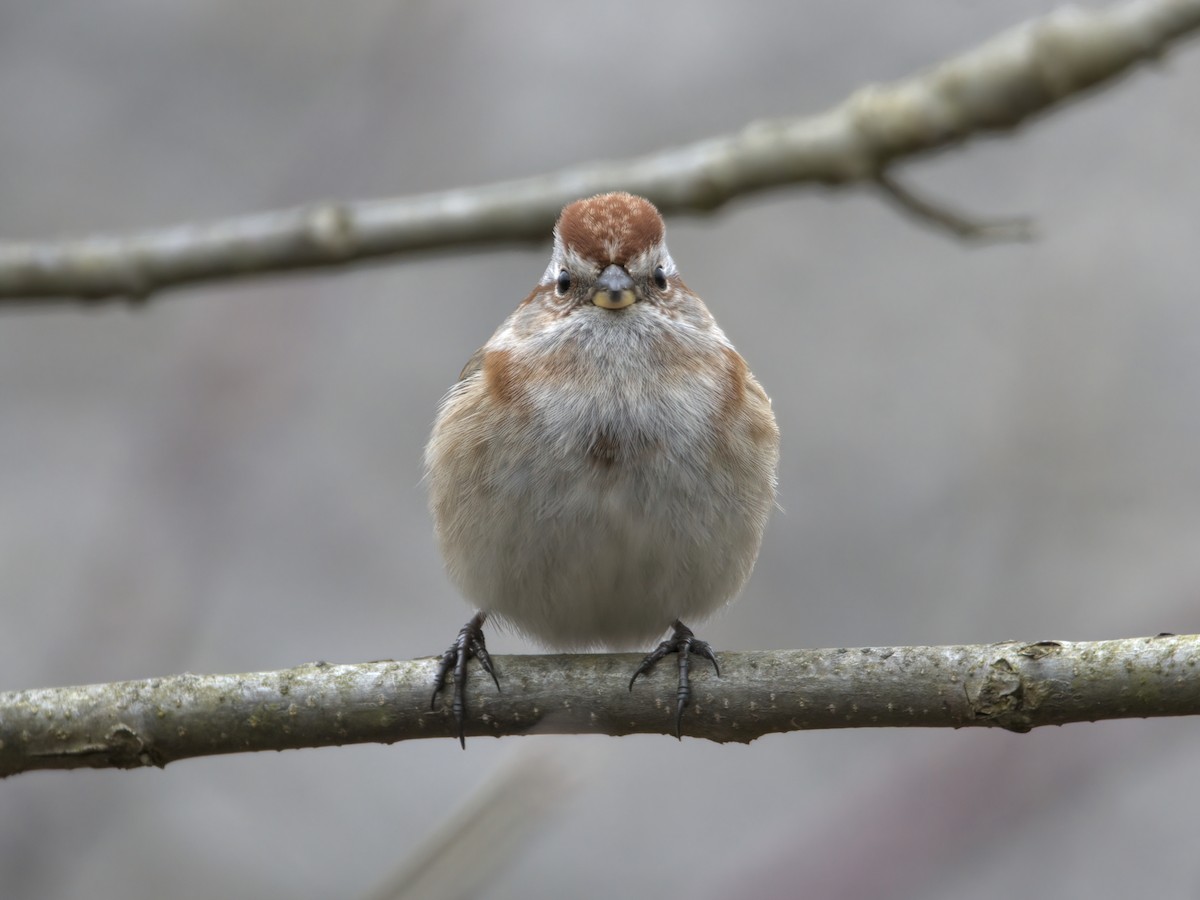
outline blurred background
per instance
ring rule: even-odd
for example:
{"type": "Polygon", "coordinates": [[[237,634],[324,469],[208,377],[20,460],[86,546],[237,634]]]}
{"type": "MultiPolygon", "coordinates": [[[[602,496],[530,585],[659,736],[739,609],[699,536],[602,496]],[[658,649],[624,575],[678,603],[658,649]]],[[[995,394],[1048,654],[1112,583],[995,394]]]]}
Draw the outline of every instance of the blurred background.
{"type": "MultiPolygon", "coordinates": [[[[1200,218],[1200,47],[1193,42],[1118,85],[1006,136],[903,166],[908,184],[979,215],[1035,215],[1042,237],[1034,244],[970,247],[906,219],[868,190],[792,189],[739,201],[712,218],[668,220],[672,254],[773,397],[783,435],[781,505],[743,598],[700,630],[719,650],[1099,638],[1200,631],[1200,307],[1196,295],[1200,218]]],[[[441,572],[420,482],[422,449],[442,391],[543,271],[550,235],[542,248],[472,253],[178,291],[147,308],[2,313],[0,339],[0,689],[430,655],[443,649],[470,613],[441,572]]],[[[1078,725],[1035,732],[867,730],[770,736],[744,747],[657,738],[554,737],[426,742],[193,760],[159,770],[30,773],[0,784],[0,880],[5,898],[360,898],[383,886],[449,814],[535,751],[548,789],[501,800],[532,829],[503,852],[457,860],[483,871],[485,897],[583,896],[1009,898],[1016,883],[1048,896],[1193,897],[1200,893],[1200,859],[1194,851],[1199,721],[1164,720],[1078,725]]],[[[597,158],[620,158],[739,128],[754,118],[820,112],[865,82],[900,78],[1054,6],[1035,2],[686,3],[654,0],[595,5],[191,0],[5,0],[0,18],[0,238],[39,239],[171,224],[322,200],[401,195],[537,173],[597,158]]],[[[536,652],[519,638],[492,630],[493,652],[536,652]]]]}

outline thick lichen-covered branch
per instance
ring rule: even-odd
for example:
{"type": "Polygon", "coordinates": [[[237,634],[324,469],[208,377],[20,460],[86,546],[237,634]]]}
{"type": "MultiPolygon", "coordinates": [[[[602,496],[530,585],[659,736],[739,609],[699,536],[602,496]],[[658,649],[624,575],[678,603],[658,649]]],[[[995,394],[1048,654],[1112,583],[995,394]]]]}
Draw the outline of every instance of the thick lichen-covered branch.
{"type": "Polygon", "coordinates": [[[626,190],[649,197],[665,213],[705,212],[748,193],[800,183],[871,183],[911,215],[964,238],[1021,238],[1027,232],[1020,224],[980,222],[937,206],[900,186],[888,169],[896,161],[959,144],[974,134],[1010,130],[1065,100],[1126,73],[1139,62],[1160,57],[1173,43],[1200,28],[1200,0],[1132,0],[1105,10],[1065,8],[1000,35],[963,54],[901,81],[863,87],[822,115],[757,122],[742,130],[632,159],[593,163],[530,178],[398,199],[321,204],[135,233],[42,243],[0,242],[0,300],[16,306],[119,297],[142,300],[165,287],[295,269],[345,264],[386,255],[546,239],[555,216],[568,201],[606,190],[626,190]]]}
{"type": "MultiPolygon", "coordinates": [[[[748,742],[765,734],[828,728],[994,726],[1022,733],[1037,726],[1106,719],[1200,714],[1200,636],[1163,636],[1084,643],[1050,642],[955,646],[732,652],[721,654],[722,676],[693,666],[694,701],[683,717],[683,735],[721,742],[748,742]]],[[[235,675],[183,675],[128,682],[0,693],[0,777],[35,769],[161,766],[195,756],[430,738],[456,738],[457,732],[443,697],[430,709],[435,659],[348,665],[313,664],[282,671],[235,675]]],[[[466,734],[473,737],[542,734],[674,734],[676,667],[664,664],[629,690],[629,677],[641,657],[629,654],[495,656],[502,692],[472,664],[469,680],[466,734]]]]}

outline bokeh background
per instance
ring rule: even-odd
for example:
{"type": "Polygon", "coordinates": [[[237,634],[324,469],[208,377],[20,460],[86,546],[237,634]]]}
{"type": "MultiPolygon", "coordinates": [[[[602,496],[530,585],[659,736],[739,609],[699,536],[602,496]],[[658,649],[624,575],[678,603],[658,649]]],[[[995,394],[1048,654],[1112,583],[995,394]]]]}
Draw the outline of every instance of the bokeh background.
{"type": "MultiPolygon", "coordinates": [[[[902,167],[908,183],[983,215],[1034,214],[1043,235],[1035,244],[970,247],[909,221],[866,189],[779,191],[738,202],[712,218],[668,221],[673,256],[772,394],[784,437],[780,503],[748,590],[701,632],[720,649],[1104,638],[1200,630],[1200,312],[1196,291],[1200,230],[1200,47],[1193,42],[1158,65],[1020,131],[902,167]]],[[[0,689],[429,655],[443,648],[469,614],[442,573],[424,504],[420,456],[438,400],[461,366],[542,273],[545,247],[469,253],[176,292],[147,308],[2,313],[0,327],[0,689]]],[[[488,898],[585,896],[1007,898],[1017,886],[1048,896],[1190,898],[1199,895],[1197,721],[1081,724],[1036,732],[862,731],[771,736],[744,747],[652,738],[556,737],[411,743],[197,760],[159,770],[35,773],[0,783],[0,894],[25,898],[359,898],[384,883],[449,814],[532,749],[552,779],[569,770],[574,784],[526,810],[540,828],[484,866],[488,898]]],[[[685,3],[654,0],[600,4],[273,0],[6,0],[0,10],[0,238],[31,239],[163,225],[321,200],[391,196],[532,174],[596,158],[618,158],[738,128],[753,118],[819,112],[865,82],[903,77],[1052,6],[1034,2],[685,3]]],[[[534,651],[518,637],[492,632],[494,652],[534,651]]]]}

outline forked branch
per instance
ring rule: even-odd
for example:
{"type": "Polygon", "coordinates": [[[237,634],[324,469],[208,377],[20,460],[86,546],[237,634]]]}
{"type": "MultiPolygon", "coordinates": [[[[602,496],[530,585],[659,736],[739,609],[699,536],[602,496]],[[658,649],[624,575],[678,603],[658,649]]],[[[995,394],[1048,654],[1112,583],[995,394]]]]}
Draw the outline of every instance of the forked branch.
{"type": "Polygon", "coordinates": [[[384,256],[546,239],[558,210],[573,199],[608,190],[626,190],[649,197],[664,213],[707,212],[746,194],[801,183],[875,184],[902,209],[928,224],[968,239],[1009,239],[1027,234],[1008,223],[987,223],[943,209],[902,187],[889,172],[897,161],[960,144],[973,135],[1014,129],[1036,115],[1128,72],[1139,62],[1160,57],[1173,44],[1200,28],[1200,0],[1129,0],[1105,10],[1062,9],[1004,33],[933,68],[892,83],[862,87],[834,108],[818,115],[756,122],[737,132],[627,160],[597,162],[524,179],[396,199],[319,204],[140,232],[61,241],[0,243],[0,304],[28,305],[122,297],[140,301],[167,287],[299,269],[342,265],[384,256]]]}

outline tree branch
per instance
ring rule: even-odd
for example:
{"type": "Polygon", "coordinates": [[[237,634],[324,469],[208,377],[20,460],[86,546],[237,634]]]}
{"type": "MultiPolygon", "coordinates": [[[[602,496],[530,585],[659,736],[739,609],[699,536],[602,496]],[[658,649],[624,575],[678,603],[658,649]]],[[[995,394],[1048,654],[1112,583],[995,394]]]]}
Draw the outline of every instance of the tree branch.
{"type": "Polygon", "coordinates": [[[1034,239],[1035,231],[1032,221],[1026,217],[990,220],[975,219],[947,208],[917,194],[900,183],[887,172],[881,172],[876,178],[876,182],[883,194],[903,210],[934,227],[945,230],[964,240],[991,241],[1028,241],[1034,239]]]}
{"type": "Polygon", "coordinates": [[[978,236],[963,216],[943,212],[880,178],[896,160],[957,145],[976,133],[1012,130],[1029,118],[1124,73],[1142,60],[1160,57],[1170,45],[1200,27],[1200,0],[1134,0],[1100,11],[1065,8],[1000,35],[966,53],[907,79],[861,88],[836,107],[816,116],[754,122],[742,131],[628,160],[594,163],[549,174],[473,188],[387,200],[322,204],[123,235],[44,243],[0,243],[0,299],[14,305],[44,304],[72,298],[101,299],[119,295],[141,301],[165,287],[295,269],[346,264],[384,255],[545,239],[561,206],[581,196],[618,188],[647,196],[665,213],[708,212],[739,196],[780,186],[811,182],[837,185],[867,181],[881,184],[889,196],[923,220],[961,235],[978,236]]]}
{"type": "MultiPolygon", "coordinates": [[[[720,742],[748,742],[767,733],[850,727],[999,727],[1020,733],[1044,725],[1117,718],[1200,715],[1200,636],[1159,636],[1086,643],[1044,642],[960,646],[767,651],[722,654],[722,678],[700,667],[693,667],[694,700],[682,719],[685,734],[720,742]]],[[[443,693],[435,710],[430,708],[435,659],[350,665],[311,664],[283,671],[236,675],[187,675],[80,687],[50,688],[0,694],[0,777],[38,769],[162,766],[183,758],[230,753],[457,736],[443,693]]],[[[537,734],[674,734],[675,668],[665,664],[628,690],[628,679],[641,657],[630,654],[495,656],[502,693],[472,665],[468,687],[467,735],[494,736],[537,734]]]]}

